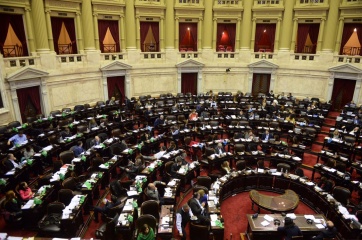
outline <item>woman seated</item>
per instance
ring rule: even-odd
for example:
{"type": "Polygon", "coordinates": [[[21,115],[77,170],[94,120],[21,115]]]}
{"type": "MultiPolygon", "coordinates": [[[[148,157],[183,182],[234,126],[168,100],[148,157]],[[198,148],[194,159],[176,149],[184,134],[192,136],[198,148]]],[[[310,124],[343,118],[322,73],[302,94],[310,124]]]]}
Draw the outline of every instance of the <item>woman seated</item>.
{"type": "Polygon", "coordinates": [[[115,105],[115,97],[112,97],[109,101],[109,103],[107,104],[111,105],[115,105]]]}
{"type": "Polygon", "coordinates": [[[202,204],[204,203],[206,207],[206,205],[208,200],[208,196],[203,189],[199,189],[201,190],[198,190],[199,195],[200,193],[200,197],[199,201],[201,205],[202,204]]]}
{"type": "Polygon", "coordinates": [[[189,120],[193,121],[197,121],[198,117],[198,112],[197,114],[196,110],[192,110],[192,111],[189,115],[189,120]]]}
{"type": "Polygon", "coordinates": [[[26,160],[32,158],[34,155],[35,154],[34,151],[33,147],[30,144],[29,146],[25,146],[27,147],[23,150],[24,152],[23,151],[23,156],[22,160],[26,160]]]}
{"type": "Polygon", "coordinates": [[[21,182],[18,189],[21,199],[24,201],[31,199],[34,195],[34,194],[31,189],[30,186],[29,188],[26,182],[21,182]]]}
{"type": "Polygon", "coordinates": [[[10,190],[5,195],[5,199],[2,205],[2,206],[6,211],[10,213],[9,221],[11,221],[13,222],[19,219],[22,215],[21,204],[19,200],[17,199],[14,191],[10,190]]]}
{"type": "Polygon", "coordinates": [[[167,149],[167,153],[171,152],[177,149],[176,143],[173,141],[171,141],[169,147],[167,149]]]}
{"type": "Polygon", "coordinates": [[[143,224],[145,225],[141,226],[140,233],[138,235],[137,240],[154,240],[156,237],[154,231],[151,227],[148,226],[148,224],[143,224]]]}
{"type": "Polygon", "coordinates": [[[89,123],[89,129],[96,128],[94,127],[98,127],[98,125],[94,118],[92,118],[89,123]]]}
{"type": "Polygon", "coordinates": [[[333,133],[333,137],[331,138],[335,139],[339,139],[337,140],[341,139],[341,136],[337,128],[333,133]]]}
{"type": "Polygon", "coordinates": [[[224,161],[221,166],[221,172],[224,174],[229,174],[231,171],[231,167],[230,169],[229,163],[228,161],[224,161]]]}
{"type": "Polygon", "coordinates": [[[286,119],[287,122],[288,120],[288,122],[293,124],[294,126],[296,122],[294,114],[290,114],[286,119]]]}

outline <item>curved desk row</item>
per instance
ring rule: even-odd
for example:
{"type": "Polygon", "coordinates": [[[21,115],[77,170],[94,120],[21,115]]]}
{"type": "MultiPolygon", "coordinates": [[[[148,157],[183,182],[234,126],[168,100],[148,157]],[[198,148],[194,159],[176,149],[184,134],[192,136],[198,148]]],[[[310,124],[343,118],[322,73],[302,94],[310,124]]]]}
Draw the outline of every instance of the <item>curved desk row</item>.
{"type": "MultiPolygon", "coordinates": [[[[344,219],[341,214],[333,203],[328,202],[324,195],[314,189],[314,187],[302,182],[297,179],[286,178],[282,176],[277,176],[265,174],[255,174],[245,175],[236,173],[232,173],[224,182],[221,182],[219,190],[219,196],[220,204],[224,200],[231,196],[245,191],[249,191],[254,189],[284,193],[288,188],[298,194],[301,200],[311,208],[317,212],[325,215],[327,219],[333,221],[339,232],[339,239],[360,239],[361,231],[360,229],[355,229],[350,226],[350,220],[344,219]]],[[[224,177],[219,180],[223,181],[224,177]]]]}

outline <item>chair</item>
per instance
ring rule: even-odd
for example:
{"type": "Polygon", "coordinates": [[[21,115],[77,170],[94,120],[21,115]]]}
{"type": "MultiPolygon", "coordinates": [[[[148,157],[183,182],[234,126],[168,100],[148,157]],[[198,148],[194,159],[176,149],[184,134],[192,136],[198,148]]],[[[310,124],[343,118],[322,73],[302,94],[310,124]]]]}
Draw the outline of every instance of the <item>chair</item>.
{"type": "Polygon", "coordinates": [[[277,165],[277,171],[280,172],[287,173],[285,172],[290,172],[290,168],[291,168],[289,164],[284,163],[280,163],[278,164],[277,165]]]}
{"type": "Polygon", "coordinates": [[[74,195],[72,190],[68,189],[60,189],[58,192],[58,201],[62,203],[66,206],[70,203],[74,195]]]}
{"type": "Polygon", "coordinates": [[[240,170],[241,171],[245,169],[246,168],[246,164],[245,160],[238,160],[236,163],[236,170],[240,170]]]}
{"type": "Polygon", "coordinates": [[[106,105],[104,101],[97,101],[96,105],[97,107],[101,107],[106,105]]]}
{"type": "Polygon", "coordinates": [[[339,202],[344,206],[350,205],[349,204],[349,200],[351,196],[351,193],[349,189],[339,186],[337,186],[333,188],[332,195],[335,199],[335,200],[339,202]]]}
{"type": "Polygon", "coordinates": [[[71,112],[71,108],[62,108],[62,112],[67,112],[67,113],[71,112]]]}
{"type": "Polygon", "coordinates": [[[156,218],[154,216],[147,214],[143,215],[142,215],[139,217],[138,218],[135,225],[136,225],[135,238],[136,240],[139,233],[139,231],[144,224],[147,224],[151,229],[152,227],[156,236],[157,234],[157,227],[156,229],[157,222],[156,218]]]}
{"type": "Polygon", "coordinates": [[[209,176],[199,176],[198,175],[196,184],[199,186],[203,186],[207,188],[208,189],[210,189],[211,188],[212,180],[209,176]]]}
{"type": "Polygon", "coordinates": [[[147,214],[151,215],[156,218],[158,224],[158,222],[160,217],[159,210],[159,203],[155,200],[148,200],[144,202],[143,202],[141,206],[141,215],[143,215],[147,214]]]}
{"type": "Polygon", "coordinates": [[[53,202],[48,205],[47,210],[47,214],[42,218],[38,224],[39,230],[41,234],[47,237],[60,237],[62,234],[63,230],[61,226],[62,211],[65,209],[65,205],[63,203],[59,202],[53,202]]]}
{"type": "Polygon", "coordinates": [[[70,150],[66,150],[68,151],[64,151],[60,153],[59,157],[61,161],[65,164],[70,164],[71,162],[74,158],[74,152],[70,150]]]}
{"type": "Polygon", "coordinates": [[[13,121],[9,123],[8,122],[7,128],[11,129],[14,128],[21,126],[21,123],[18,121],[13,121]]]}
{"type": "Polygon", "coordinates": [[[114,137],[119,138],[121,134],[121,131],[118,127],[117,129],[113,129],[111,133],[112,137],[114,137]]]}
{"type": "Polygon", "coordinates": [[[190,224],[190,239],[193,240],[197,240],[201,239],[205,240],[209,239],[213,239],[213,235],[211,233],[210,227],[205,225],[199,225],[192,222],[190,224]]]}
{"type": "Polygon", "coordinates": [[[64,165],[62,160],[55,160],[53,163],[53,168],[52,172],[54,173],[60,170],[60,168],[64,165]]]}
{"type": "Polygon", "coordinates": [[[344,139],[346,143],[353,146],[354,145],[356,141],[356,137],[352,136],[344,136],[344,139]]]}
{"type": "Polygon", "coordinates": [[[207,195],[209,191],[209,189],[203,186],[197,185],[196,184],[193,188],[193,193],[200,191],[198,190],[203,190],[207,195]]]}
{"type": "Polygon", "coordinates": [[[61,114],[61,111],[59,110],[55,110],[53,111],[52,111],[48,114],[53,117],[54,117],[59,114],[61,114]]]}
{"type": "Polygon", "coordinates": [[[116,180],[112,182],[111,181],[110,186],[111,198],[112,202],[116,202],[116,201],[121,199],[122,200],[123,198],[127,199],[127,189],[123,188],[120,182],[121,181],[116,180]]]}
{"type": "Polygon", "coordinates": [[[102,142],[106,140],[107,138],[108,140],[108,136],[107,133],[99,133],[98,135],[102,142]]]}
{"type": "Polygon", "coordinates": [[[171,168],[174,163],[173,161],[170,161],[165,164],[164,174],[165,180],[163,181],[168,182],[170,180],[171,176],[171,168]]]}
{"type": "Polygon", "coordinates": [[[77,133],[83,133],[87,132],[88,128],[87,130],[87,126],[83,125],[79,125],[78,127],[77,125],[77,133]]]}
{"type": "Polygon", "coordinates": [[[306,178],[304,174],[304,173],[303,169],[299,168],[298,167],[295,171],[295,174],[300,177],[302,178],[306,178]]]}
{"type": "Polygon", "coordinates": [[[257,163],[257,168],[264,169],[265,167],[264,160],[258,160],[257,163]]]}
{"type": "Polygon", "coordinates": [[[104,240],[114,240],[118,239],[115,229],[116,229],[117,221],[118,223],[119,214],[117,214],[112,218],[107,218],[104,224],[96,230],[95,234],[97,238],[104,240]]]}
{"type": "MultiPolygon", "coordinates": [[[[78,180],[77,182],[76,178],[73,177],[69,177],[65,179],[62,183],[63,190],[64,189],[69,189],[73,191],[76,191],[78,186],[78,180]]],[[[76,192],[76,194],[81,194],[78,192],[76,192]]]]}
{"type": "Polygon", "coordinates": [[[362,223],[362,210],[358,210],[358,212],[357,210],[355,214],[358,220],[358,222],[362,223]]]}
{"type": "Polygon", "coordinates": [[[303,240],[304,239],[303,236],[292,236],[292,240],[303,240]]]}
{"type": "Polygon", "coordinates": [[[76,112],[84,110],[84,106],[82,105],[78,105],[74,106],[74,109],[72,109],[76,112]]]}
{"type": "Polygon", "coordinates": [[[38,119],[35,117],[27,117],[26,119],[27,123],[31,124],[32,123],[38,119]]]}

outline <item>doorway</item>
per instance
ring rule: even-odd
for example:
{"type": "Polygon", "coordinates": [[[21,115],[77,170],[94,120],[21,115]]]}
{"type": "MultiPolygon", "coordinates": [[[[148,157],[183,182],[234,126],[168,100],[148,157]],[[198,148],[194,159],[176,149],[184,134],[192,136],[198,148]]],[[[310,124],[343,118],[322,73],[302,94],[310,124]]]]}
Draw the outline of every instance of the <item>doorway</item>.
{"type": "Polygon", "coordinates": [[[40,91],[39,86],[35,86],[33,87],[18,89],[16,90],[17,94],[19,107],[21,115],[22,121],[24,123],[26,123],[28,117],[35,117],[40,114],[42,114],[40,95],[40,91]]]}
{"type": "Polygon", "coordinates": [[[262,74],[254,73],[253,76],[252,90],[252,94],[255,98],[258,94],[258,93],[262,93],[266,94],[268,93],[270,88],[270,84],[271,74],[262,74]]]}
{"type": "Polygon", "coordinates": [[[113,97],[115,97],[115,99],[120,101],[122,104],[125,96],[124,91],[125,93],[125,76],[116,76],[114,77],[107,77],[107,78],[108,98],[110,99],[113,97]]]}
{"type": "Polygon", "coordinates": [[[194,73],[182,73],[181,76],[181,91],[183,94],[190,93],[193,95],[197,95],[197,83],[198,73],[196,72],[194,73]]]}
{"type": "Polygon", "coordinates": [[[357,80],[353,80],[341,79],[335,78],[333,88],[331,100],[332,100],[332,109],[337,110],[338,110],[342,109],[345,105],[353,100],[353,94],[355,89],[356,81],[357,80]]]}

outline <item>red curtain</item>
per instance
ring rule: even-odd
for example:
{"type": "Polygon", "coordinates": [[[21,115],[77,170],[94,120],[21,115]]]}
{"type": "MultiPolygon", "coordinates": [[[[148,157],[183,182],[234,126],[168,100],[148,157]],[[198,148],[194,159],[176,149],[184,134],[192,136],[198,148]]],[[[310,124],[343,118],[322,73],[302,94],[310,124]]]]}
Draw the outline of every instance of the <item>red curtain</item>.
{"type": "Polygon", "coordinates": [[[122,102],[125,95],[124,92],[125,88],[124,90],[125,77],[123,76],[117,76],[113,77],[107,77],[107,81],[108,93],[109,100],[112,97],[115,89],[116,88],[118,89],[122,96],[120,100],[122,102]]]}
{"type": "Polygon", "coordinates": [[[107,30],[109,27],[112,36],[116,43],[116,47],[115,51],[120,53],[120,49],[119,34],[118,21],[102,20],[98,20],[98,24],[99,40],[100,48],[102,52],[104,52],[104,48],[103,43],[107,30]]]}
{"type": "Polygon", "coordinates": [[[236,28],[236,24],[227,24],[219,23],[217,26],[217,43],[216,47],[217,51],[220,45],[221,46],[222,44],[223,48],[225,45],[232,48],[232,51],[234,51],[235,47],[235,38],[236,28]]]}
{"type": "Polygon", "coordinates": [[[194,95],[197,95],[197,77],[198,73],[182,73],[181,78],[182,78],[181,85],[181,91],[184,95],[185,94],[189,92],[194,95]]]}
{"type": "Polygon", "coordinates": [[[179,47],[181,51],[181,48],[185,48],[185,50],[189,50],[191,48],[193,51],[197,51],[197,23],[179,23],[179,47]]]}
{"type": "Polygon", "coordinates": [[[141,51],[144,52],[145,52],[144,46],[144,42],[148,32],[149,28],[150,27],[149,22],[140,22],[140,29],[141,45],[141,51]]]}
{"type": "Polygon", "coordinates": [[[275,32],[276,24],[257,24],[256,26],[255,41],[254,48],[254,52],[260,51],[259,50],[259,48],[269,49],[273,52],[275,37],[275,32]],[[259,44],[263,42],[266,43],[266,41],[268,45],[265,45],[259,44]]]}
{"type": "Polygon", "coordinates": [[[144,52],[148,49],[144,49],[144,43],[150,27],[154,37],[156,44],[155,42],[156,47],[156,51],[159,51],[159,22],[140,22],[140,26],[141,44],[141,48],[142,52],[144,52]]]}
{"type": "Polygon", "coordinates": [[[316,53],[316,49],[318,38],[319,33],[319,29],[320,25],[318,24],[310,24],[309,33],[310,38],[312,43],[313,43],[313,47],[312,52],[314,54],[316,53]]]}
{"type": "Polygon", "coordinates": [[[340,53],[338,54],[342,55],[343,53],[343,49],[345,45],[353,33],[354,32],[354,28],[356,28],[357,24],[353,24],[345,23],[344,26],[342,37],[340,51],[340,53]]]}
{"type": "Polygon", "coordinates": [[[355,89],[356,80],[339,79],[335,78],[334,81],[333,90],[331,100],[333,101],[332,108],[333,109],[338,108],[342,108],[349,102],[353,99],[353,93],[355,89]],[[336,98],[341,94],[342,94],[342,98],[340,103],[335,102],[336,98]]]}
{"type": "Polygon", "coordinates": [[[63,18],[53,17],[51,19],[52,30],[53,38],[54,49],[57,54],[59,54],[58,42],[60,34],[63,21],[63,18]]]}
{"type": "Polygon", "coordinates": [[[150,24],[152,32],[156,42],[156,50],[158,53],[159,49],[159,22],[151,22],[150,24]]]}
{"type": "Polygon", "coordinates": [[[310,24],[298,24],[297,43],[297,49],[296,53],[303,53],[303,52],[308,35],[310,27],[310,24]]]}
{"type": "Polygon", "coordinates": [[[33,104],[36,109],[38,115],[42,113],[41,109],[40,96],[39,86],[36,86],[34,87],[25,88],[21,89],[17,89],[17,94],[19,106],[23,122],[26,122],[26,117],[24,114],[26,111],[26,107],[29,101],[33,104]]]}
{"type": "Polygon", "coordinates": [[[71,41],[72,49],[72,54],[76,54],[78,53],[77,48],[76,37],[75,28],[74,19],[72,18],[63,18],[63,20],[65,27],[67,30],[71,41]]]}
{"type": "Polygon", "coordinates": [[[8,14],[0,14],[0,20],[1,18],[0,25],[0,29],[2,29],[2,31],[0,31],[0,45],[1,53],[4,54],[3,51],[3,46],[7,36],[9,25],[10,24],[11,24],[16,35],[20,41],[22,45],[23,51],[22,56],[28,56],[27,41],[25,33],[23,20],[22,15],[8,14]]]}

